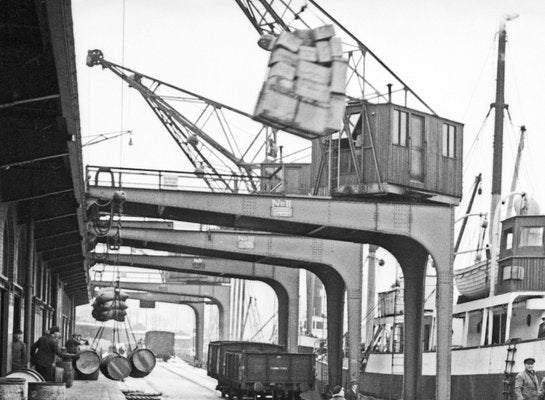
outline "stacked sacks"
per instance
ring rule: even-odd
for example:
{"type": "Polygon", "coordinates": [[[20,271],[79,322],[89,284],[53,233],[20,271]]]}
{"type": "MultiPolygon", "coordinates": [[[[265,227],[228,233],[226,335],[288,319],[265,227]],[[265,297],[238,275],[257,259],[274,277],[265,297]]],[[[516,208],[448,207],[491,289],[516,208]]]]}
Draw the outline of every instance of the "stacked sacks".
{"type": "Polygon", "coordinates": [[[335,37],[333,25],[327,25],[311,30],[297,30],[293,32],[283,32],[276,40],[270,42],[271,53],[267,78],[260,93],[254,115],[257,120],[309,139],[320,137],[339,130],[345,112],[345,86],[347,70],[347,60],[343,58],[341,38],[335,37]]]}
{"type": "Polygon", "coordinates": [[[93,304],[92,316],[98,321],[104,322],[113,319],[122,323],[125,319],[127,306],[125,302],[129,296],[118,288],[109,287],[107,288],[103,288],[99,290],[93,304]]]}

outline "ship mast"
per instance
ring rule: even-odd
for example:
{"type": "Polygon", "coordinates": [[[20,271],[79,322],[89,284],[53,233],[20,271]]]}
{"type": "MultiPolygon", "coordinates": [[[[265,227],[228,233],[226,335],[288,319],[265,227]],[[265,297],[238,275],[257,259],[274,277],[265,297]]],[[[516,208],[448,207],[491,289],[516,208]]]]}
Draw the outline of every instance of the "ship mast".
{"type": "MultiPolygon", "coordinates": [[[[496,235],[497,228],[495,224],[500,223],[499,217],[494,214],[501,213],[498,206],[501,200],[502,176],[503,132],[504,109],[507,107],[504,96],[505,82],[505,54],[507,38],[506,29],[506,22],[518,17],[518,15],[504,16],[504,18],[500,23],[498,46],[497,75],[496,82],[496,101],[490,106],[495,108],[495,122],[493,152],[493,174],[491,200],[489,237],[491,244],[491,253],[489,281],[490,285],[489,298],[492,299],[495,294],[495,290],[497,277],[497,256],[498,252],[496,246],[500,245],[496,235]]],[[[487,334],[488,344],[492,344],[493,328],[493,307],[490,307],[487,313],[484,309],[483,318],[483,325],[482,334],[484,339],[485,331],[484,327],[488,325],[487,334]]]]}
{"type": "MultiPolygon", "coordinates": [[[[507,106],[505,103],[504,93],[505,85],[505,54],[507,37],[506,30],[506,22],[509,18],[505,18],[500,23],[498,46],[497,75],[496,80],[496,97],[495,102],[490,106],[495,108],[494,140],[493,147],[493,163],[492,170],[493,174],[490,211],[490,224],[489,231],[491,234],[496,231],[494,224],[496,207],[499,202],[501,197],[502,179],[503,136],[504,110],[507,106]]],[[[491,281],[491,287],[490,294],[492,297],[494,291],[495,281],[491,281]]]]}

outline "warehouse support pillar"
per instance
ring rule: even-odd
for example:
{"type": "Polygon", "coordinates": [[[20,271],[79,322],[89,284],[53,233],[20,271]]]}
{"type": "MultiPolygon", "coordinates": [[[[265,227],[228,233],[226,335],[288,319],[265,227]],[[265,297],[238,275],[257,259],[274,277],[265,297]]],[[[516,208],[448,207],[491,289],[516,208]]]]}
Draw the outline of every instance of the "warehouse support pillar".
{"type": "Polygon", "coordinates": [[[193,310],[195,313],[195,335],[194,339],[195,347],[195,361],[200,364],[204,362],[204,354],[203,350],[204,340],[204,313],[205,311],[204,302],[200,302],[196,303],[188,304],[193,310]]]}
{"type": "Polygon", "coordinates": [[[325,288],[327,299],[327,308],[328,358],[328,377],[331,387],[342,384],[343,343],[343,321],[345,286],[342,278],[336,273],[326,273],[325,276],[320,276],[325,288]]]}
{"type": "MultiPolygon", "coordinates": [[[[34,230],[35,226],[34,222],[34,218],[32,210],[32,202],[30,202],[28,213],[28,218],[26,234],[27,251],[26,258],[25,296],[24,303],[24,340],[27,345],[27,350],[34,341],[32,325],[34,316],[33,309],[34,283],[34,261],[35,249],[34,230]]],[[[25,358],[25,362],[27,366],[30,364],[30,351],[26,351],[25,358]]]]}

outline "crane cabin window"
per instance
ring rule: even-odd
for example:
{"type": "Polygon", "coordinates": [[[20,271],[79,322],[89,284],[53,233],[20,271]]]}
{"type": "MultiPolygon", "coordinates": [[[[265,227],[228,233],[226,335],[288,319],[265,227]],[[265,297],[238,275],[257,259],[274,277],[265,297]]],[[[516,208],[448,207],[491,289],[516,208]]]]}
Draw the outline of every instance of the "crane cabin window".
{"type": "Polygon", "coordinates": [[[456,158],[456,128],[454,125],[443,123],[442,142],[442,155],[445,157],[456,158]]]}
{"type": "Polygon", "coordinates": [[[408,113],[403,111],[394,109],[394,124],[392,132],[392,144],[403,146],[407,146],[408,126],[408,113]]]}
{"type": "Polygon", "coordinates": [[[543,235],[544,227],[523,227],[520,232],[519,247],[541,247],[543,244],[543,235]]]}

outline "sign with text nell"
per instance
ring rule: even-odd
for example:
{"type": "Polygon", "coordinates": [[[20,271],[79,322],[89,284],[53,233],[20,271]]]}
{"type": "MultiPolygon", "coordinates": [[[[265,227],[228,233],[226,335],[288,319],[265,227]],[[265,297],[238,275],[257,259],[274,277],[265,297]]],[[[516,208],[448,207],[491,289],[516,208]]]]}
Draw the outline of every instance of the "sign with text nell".
{"type": "Polygon", "coordinates": [[[292,207],[291,200],[279,199],[273,199],[271,207],[271,217],[281,217],[288,218],[293,216],[293,211],[292,207]]]}

